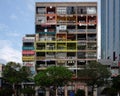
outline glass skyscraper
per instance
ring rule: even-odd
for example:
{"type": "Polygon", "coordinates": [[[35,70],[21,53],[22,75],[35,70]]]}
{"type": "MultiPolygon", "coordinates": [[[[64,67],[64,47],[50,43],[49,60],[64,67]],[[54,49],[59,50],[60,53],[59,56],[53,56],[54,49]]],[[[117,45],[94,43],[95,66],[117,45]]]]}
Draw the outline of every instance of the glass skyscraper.
{"type": "Polygon", "coordinates": [[[116,61],[114,60],[119,60],[120,56],[120,0],[101,0],[101,59],[110,59],[116,61]]]}

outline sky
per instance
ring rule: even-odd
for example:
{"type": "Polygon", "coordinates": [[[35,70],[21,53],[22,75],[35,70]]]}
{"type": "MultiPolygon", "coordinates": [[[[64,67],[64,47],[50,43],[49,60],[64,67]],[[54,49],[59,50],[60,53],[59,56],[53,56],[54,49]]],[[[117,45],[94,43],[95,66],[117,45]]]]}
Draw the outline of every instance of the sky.
{"type": "MultiPolygon", "coordinates": [[[[57,2],[59,1],[57,0],[0,0],[0,63],[2,63],[4,64],[10,61],[19,62],[17,63],[22,63],[22,39],[25,35],[26,34],[34,34],[35,32],[35,2],[57,2]]],[[[59,2],[82,2],[93,1],[91,2],[97,1],[98,3],[98,8],[100,8],[100,0],[60,0],[59,2]]],[[[100,11],[98,9],[98,14],[99,16],[100,17],[100,11]]],[[[97,29],[100,29],[100,22],[99,21],[99,28],[97,29]]],[[[100,45],[97,46],[100,48],[100,45]]],[[[100,52],[99,50],[98,53],[100,52]]],[[[100,21],[100,18],[99,19],[99,20],[100,21]]]]}

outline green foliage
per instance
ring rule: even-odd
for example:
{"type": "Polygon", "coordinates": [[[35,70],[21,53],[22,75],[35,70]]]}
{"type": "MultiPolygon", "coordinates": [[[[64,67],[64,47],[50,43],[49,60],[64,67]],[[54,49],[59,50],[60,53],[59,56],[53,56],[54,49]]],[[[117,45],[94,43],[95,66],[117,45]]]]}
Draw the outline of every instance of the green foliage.
{"type": "Polygon", "coordinates": [[[116,89],[118,93],[119,91],[120,93],[120,75],[118,75],[118,76],[113,78],[112,83],[112,87],[116,89]]]}
{"type": "Polygon", "coordinates": [[[37,74],[34,78],[34,80],[37,85],[44,86],[48,87],[52,85],[54,81],[53,80],[52,78],[47,75],[47,71],[45,70],[46,71],[42,71],[37,74]]]}
{"type": "Polygon", "coordinates": [[[60,86],[66,84],[67,82],[71,80],[72,74],[72,72],[68,69],[62,66],[50,66],[52,67],[48,67],[45,71],[40,72],[36,75],[34,79],[36,84],[39,85],[47,87],[52,86],[57,86],[55,87],[60,86]]]}
{"type": "Polygon", "coordinates": [[[85,91],[80,89],[78,89],[75,95],[76,96],[85,96],[85,91]]]}
{"type": "Polygon", "coordinates": [[[15,83],[20,82],[19,73],[19,71],[20,65],[14,62],[8,62],[6,66],[4,67],[3,74],[3,78],[8,81],[8,82],[12,84],[15,83]]]}
{"type": "Polygon", "coordinates": [[[4,89],[0,89],[0,96],[13,96],[11,95],[15,92],[11,89],[9,88],[2,88],[4,89]]]}
{"type": "Polygon", "coordinates": [[[14,96],[16,96],[17,92],[16,94],[17,90],[16,88],[15,90],[15,85],[24,81],[27,81],[30,74],[30,70],[29,72],[30,69],[24,66],[23,67],[19,65],[21,64],[13,62],[8,62],[4,68],[3,73],[3,77],[8,83],[12,85],[14,92],[14,96]]]}
{"type": "Polygon", "coordinates": [[[106,87],[106,89],[105,87],[101,93],[102,94],[108,96],[116,96],[117,94],[116,95],[117,91],[115,88],[106,87]]]}
{"type": "Polygon", "coordinates": [[[108,96],[116,96],[119,92],[120,94],[120,75],[117,76],[112,78],[112,81],[110,86],[105,88],[104,89],[101,94],[104,94],[108,96]]]}
{"type": "Polygon", "coordinates": [[[19,63],[12,62],[8,62],[4,68],[3,73],[3,78],[7,81],[12,84],[15,83],[19,83],[25,80],[26,78],[27,80],[27,78],[30,74],[30,69],[24,66],[22,68],[19,63]]]}
{"type": "Polygon", "coordinates": [[[92,92],[91,93],[92,95],[91,96],[93,95],[93,91],[95,87],[99,87],[102,86],[107,83],[108,79],[111,75],[110,70],[107,69],[107,67],[99,63],[94,61],[95,62],[90,62],[89,65],[88,63],[84,69],[79,71],[78,74],[79,77],[83,77],[89,80],[84,81],[88,84],[87,85],[92,87],[92,92]]]}
{"type": "Polygon", "coordinates": [[[21,93],[29,95],[35,94],[35,90],[29,87],[27,88],[25,88],[21,90],[21,93]]]}
{"type": "Polygon", "coordinates": [[[22,66],[19,71],[20,77],[22,81],[29,81],[31,78],[28,77],[31,76],[31,72],[29,67],[23,66],[22,66]]]}
{"type": "Polygon", "coordinates": [[[92,62],[87,65],[86,66],[84,69],[79,71],[78,74],[79,77],[84,77],[90,80],[86,80],[86,82],[89,86],[92,85],[97,85],[97,87],[101,86],[107,82],[107,80],[111,75],[110,71],[107,69],[107,67],[97,62],[92,62]]]}
{"type": "Polygon", "coordinates": [[[54,83],[52,83],[56,86],[61,86],[65,84],[67,84],[67,82],[71,80],[72,74],[72,72],[68,69],[66,67],[60,66],[50,66],[52,67],[48,67],[47,70],[48,75],[52,78],[53,78],[54,83]]]}

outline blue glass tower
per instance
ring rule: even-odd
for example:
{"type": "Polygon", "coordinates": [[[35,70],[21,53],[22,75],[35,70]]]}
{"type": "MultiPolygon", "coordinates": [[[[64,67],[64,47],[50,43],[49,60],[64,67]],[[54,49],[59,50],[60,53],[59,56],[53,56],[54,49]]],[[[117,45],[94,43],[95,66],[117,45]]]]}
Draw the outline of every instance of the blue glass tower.
{"type": "Polygon", "coordinates": [[[115,60],[119,60],[120,56],[120,0],[101,0],[101,59],[108,59],[115,60]]]}

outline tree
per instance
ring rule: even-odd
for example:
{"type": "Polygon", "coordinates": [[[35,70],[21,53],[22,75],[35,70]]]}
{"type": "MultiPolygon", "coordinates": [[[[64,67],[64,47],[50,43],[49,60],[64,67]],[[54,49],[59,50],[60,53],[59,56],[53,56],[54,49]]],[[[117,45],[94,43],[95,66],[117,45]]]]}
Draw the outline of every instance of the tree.
{"type": "Polygon", "coordinates": [[[50,86],[54,86],[56,89],[58,86],[62,86],[66,84],[71,80],[72,76],[72,72],[68,69],[66,67],[60,66],[50,66],[52,67],[48,67],[45,71],[40,72],[36,75],[34,79],[36,84],[40,86],[43,86],[49,88],[50,86]]]}
{"type": "Polygon", "coordinates": [[[115,88],[117,92],[117,94],[119,94],[120,96],[120,75],[119,75],[115,77],[113,77],[112,82],[112,88],[115,88]]]}
{"type": "Polygon", "coordinates": [[[107,87],[103,89],[101,93],[102,95],[111,96],[116,96],[117,94],[115,93],[117,93],[115,88],[109,87],[107,87]]]}
{"type": "Polygon", "coordinates": [[[112,79],[111,82],[110,86],[103,89],[102,94],[106,94],[108,96],[117,96],[118,95],[119,96],[120,94],[120,75],[119,75],[115,77],[110,78],[112,79]]]}
{"type": "Polygon", "coordinates": [[[28,68],[23,66],[23,67],[18,63],[12,62],[8,62],[4,68],[3,73],[3,77],[8,83],[12,85],[14,92],[14,96],[16,96],[16,91],[17,91],[15,87],[16,84],[20,83],[25,80],[26,80],[28,76],[30,73],[31,72],[27,70],[30,70],[28,68]]]}
{"type": "Polygon", "coordinates": [[[79,71],[78,74],[78,76],[79,78],[83,77],[87,80],[85,81],[87,85],[91,87],[91,96],[93,96],[94,88],[97,87],[103,86],[106,82],[107,83],[108,78],[112,75],[111,74],[109,70],[108,70],[106,66],[103,65],[98,62],[94,61],[95,62],[90,62],[90,63],[86,65],[84,69],[79,71]]]}

